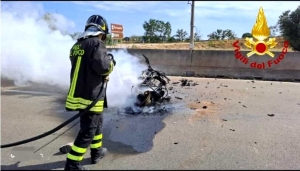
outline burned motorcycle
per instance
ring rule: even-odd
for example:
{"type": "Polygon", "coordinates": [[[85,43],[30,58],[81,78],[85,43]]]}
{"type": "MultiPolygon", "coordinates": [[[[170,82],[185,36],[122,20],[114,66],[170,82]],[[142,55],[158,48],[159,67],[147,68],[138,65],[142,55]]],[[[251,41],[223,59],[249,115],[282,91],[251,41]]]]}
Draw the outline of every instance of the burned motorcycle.
{"type": "Polygon", "coordinates": [[[151,66],[148,58],[143,54],[142,54],[149,68],[143,71],[141,77],[140,75],[140,79],[143,79],[143,82],[138,86],[141,87],[150,88],[150,90],[148,90],[143,93],[139,94],[137,98],[138,100],[137,105],[140,106],[144,106],[153,105],[157,102],[161,102],[163,100],[170,100],[170,96],[168,96],[168,92],[167,85],[170,81],[170,80],[166,75],[165,73],[160,71],[154,70],[151,66]]]}
{"type": "Polygon", "coordinates": [[[148,66],[148,68],[142,72],[141,76],[138,78],[142,80],[142,81],[138,86],[139,89],[144,91],[138,93],[136,101],[132,107],[128,107],[125,109],[127,114],[137,114],[142,112],[140,107],[151,106],[152,106],[163,103],[165,101],[170,101],[171,97],[168,92],[167,84],[171,81],[170,80],[166,75],[165,73],[160,71],[154,70],[151,66],[148,58],[143,54],[143,56],[148,66]]]}

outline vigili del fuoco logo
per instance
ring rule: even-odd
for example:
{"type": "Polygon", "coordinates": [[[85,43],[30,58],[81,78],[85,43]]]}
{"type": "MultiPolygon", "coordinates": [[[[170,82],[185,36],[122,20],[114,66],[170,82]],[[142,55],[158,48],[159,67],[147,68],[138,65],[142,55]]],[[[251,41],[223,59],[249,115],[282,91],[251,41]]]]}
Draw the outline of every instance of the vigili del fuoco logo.
{"type": "Polygon", "coordinates": [[[270,35],[270,31],[268,27],[266,18],[264,14],[263,8],[261,7],[258,14],[255,25],[253,27],[252,31],[252,35],[256,40],[256,41],[252,38],[248,38],[248,36],[245,40],[244,45],[250,49],[251,49],[251,52],[247,53],[247,57],[243,56],[240,51],[239,40],[236,41],[232,44],[235,48],[235,57],[243,63],[247,65],[249,64],[251,68],[254,68],[263,69],[267,67],[271,67],[274,65],[278,64],[283,60],[286,53],[287,53],[287,49],[289,45],[289,41],[285,41],[283,46],[284,46],[280,55],[275,59],[269,60],[268,62],[264,63],[265,62],[260,63],[256,62],[249,62],[249,57],[250,57],[255,54],[260,55],[260,56],[267,55],[273,59],[275,55],[269,50],[273,48],[277,45],[275,38],[269,38],[267,42],[266,40],[270,35]]]}

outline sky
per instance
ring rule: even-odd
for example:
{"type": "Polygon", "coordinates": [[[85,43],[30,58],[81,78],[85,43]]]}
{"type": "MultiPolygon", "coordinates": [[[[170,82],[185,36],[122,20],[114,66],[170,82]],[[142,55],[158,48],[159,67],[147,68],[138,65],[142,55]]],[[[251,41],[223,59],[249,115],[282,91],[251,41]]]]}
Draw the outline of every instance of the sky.
{"type": "MultiPolygon", "coordinates": [[[[120,24],[124,26],[124,36],[140,35],[144,35],[143,23],[152,19],[157,19],[165,22],[170,21],[172,28],[172,35],[175,35],[177,29],[184,29],[189,35],[190,31],[190,27],[191,5],[186,1],[100,1],[47,1],[43,2],[40,1],[36,2],[31,2],[39,5],[44,11],[49,12],[58,13],[62,15],[73,22],[73,26],[69,30],[69,32],[82,32],[86,21],[88,17],[94,14],[99,14],[106,18],[109,24],[112,23],[120,24]]],[[[235,1],[195,1],[195,19],[194,23],[195,27],[195,31],[199,32],[203,39],[207,40],[207,35],[218,29],[230,29],[234,31],[238,37],[241,37],[243,33],[251,32],[252,28],[255,23],[259,8],[263,7],[268,22],[268,26],[275,25],[279,17],[284,11],[289,10],[293,11],[300,5],[299,1],[235,1]]],[[[25,2],[17,2],[21,4],[25,2]]]]}

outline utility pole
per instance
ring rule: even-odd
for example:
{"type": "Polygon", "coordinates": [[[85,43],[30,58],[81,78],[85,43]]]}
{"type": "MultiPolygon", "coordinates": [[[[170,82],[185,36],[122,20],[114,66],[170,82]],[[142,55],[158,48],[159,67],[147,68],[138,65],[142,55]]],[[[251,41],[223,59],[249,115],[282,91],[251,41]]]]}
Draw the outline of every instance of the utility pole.
{"type": "Polygon", "coordinates": [[[195,1],[192,1],[191,8],[191,19],[190,34],[190,49],[192,50],[194,47],[194,7],[195,1]]]}

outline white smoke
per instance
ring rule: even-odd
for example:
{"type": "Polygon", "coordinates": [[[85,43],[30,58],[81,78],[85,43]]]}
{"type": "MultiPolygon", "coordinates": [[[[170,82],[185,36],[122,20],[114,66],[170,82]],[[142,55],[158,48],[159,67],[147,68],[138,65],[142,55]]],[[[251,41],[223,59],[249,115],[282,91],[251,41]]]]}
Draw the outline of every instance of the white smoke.
{"type": "Polygon", "coordinates": [[[117,106],[132,105],[133,101],[136,97],[135,90],[136,86],[141,82],[138,78],[141,74],[143,70],[147,69],[146,65],[140,63],[139,58],[136,57],[131,55],[124,50],[120,50],[116,51],[114,49],[111,53],[113,54],[117,64],[114,70],[110,75],[110,79],[109,79],[107,92],[108,94],[108,105],[111,106],[117,106]],[[134,95],[132,100],[131,95],[134,95]]]}
{"type": "MultiPolygon", "coordinates": [[[[23,85],[30,81],[38,83],[56,85],[63,88],[69,85],[70,62],[68,57],[70,48],[74,43],[73,39],[69,35],[63,36],[59,30],[53,31],[49,28],[47,23],[43,20],[38,20],[42,17],[43,11],[41,5],[23,2],[15,3],[2,4],[2,8],[1,23],[2,21],[1,38],[2,42],[1,47],[1,76],[7,77],[14,80],[17,85],[23,85]]],[[[56,24],[63,25],[67,29],[69,25],[74,26],[72,22],[69,21],[64,23],[62,22],[56,24]]]]}
{"type": "MultiPolygon", "coordinates": [[[[36,3],[18,2],[12,3],[2,3],[1,24],[1,77],[5,77],[14,80],[16,85],[20,86],[25,85],[29,82],[32,82],[44,84],[55,85],[62,89],[68,89],[70,81],[70,72],[71,64],[69,58],[69,53],[70,49],[75,42],[69,35],[64,35],[61,33],[75,26],[74,22],[70,21],[60,14],[51,15],[54,19],[51,25],[53,25],[61,31],[54,31],[49,28],[49,24],[43,20],[39,20],[45,13],[42,6],[36,3]]],[[[108,103],[109,107],[117,107],[126,105],[131,94],[131,87],[136,86],[139,82],[137,78],[146,67],[146,66],[139,63],[139,59],[129,54],[125,51],[112,51],[117,63],[115,70],[110,76],[110,80],[108,84],[108,103]]]]}

